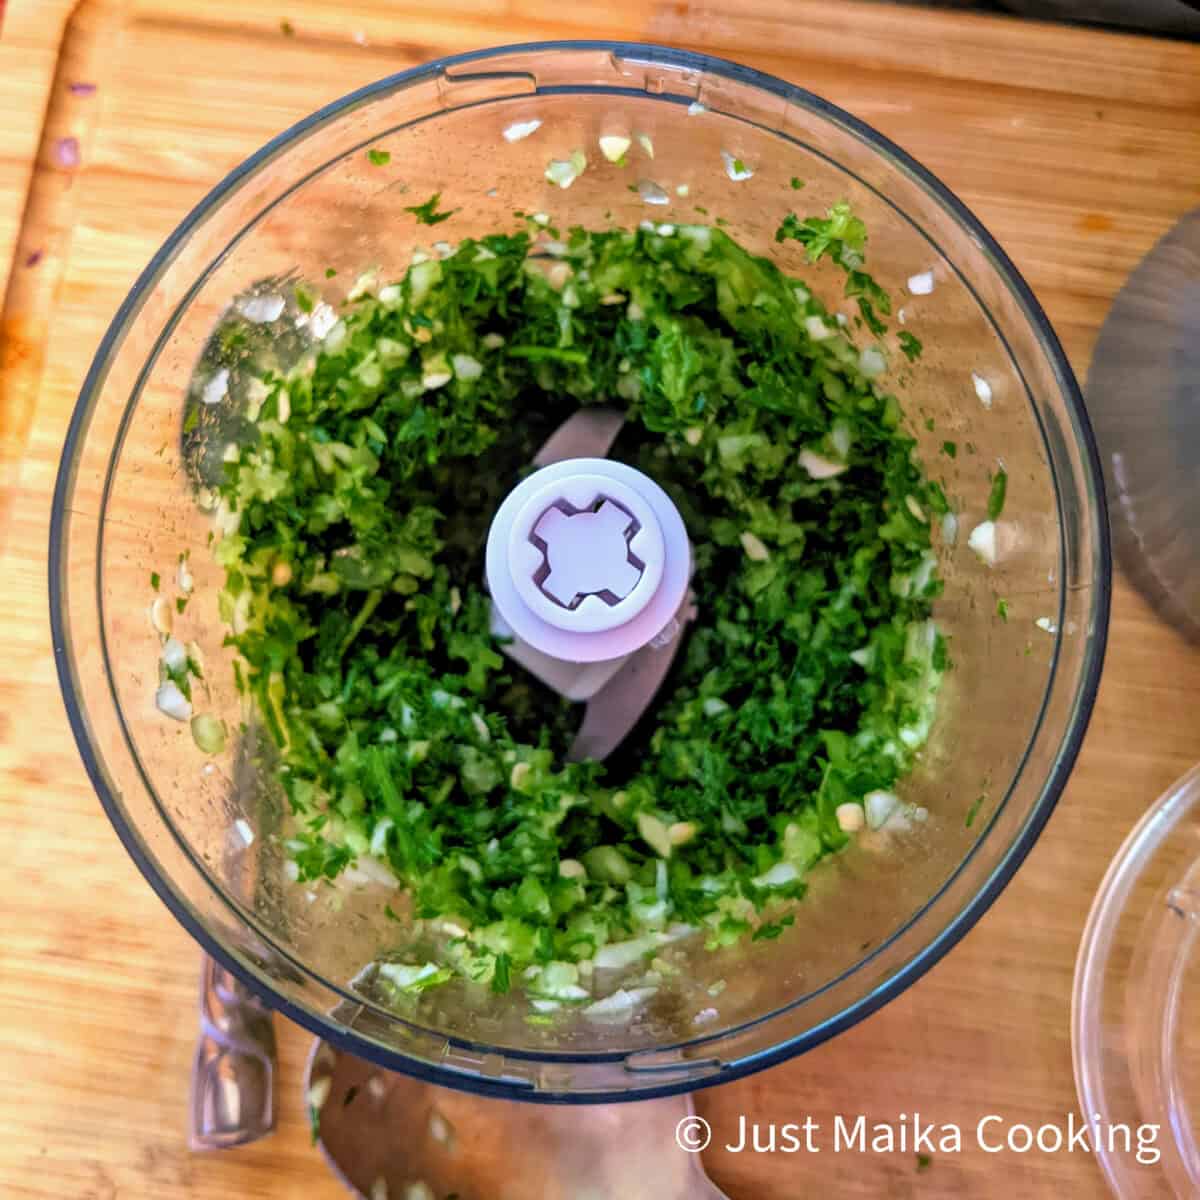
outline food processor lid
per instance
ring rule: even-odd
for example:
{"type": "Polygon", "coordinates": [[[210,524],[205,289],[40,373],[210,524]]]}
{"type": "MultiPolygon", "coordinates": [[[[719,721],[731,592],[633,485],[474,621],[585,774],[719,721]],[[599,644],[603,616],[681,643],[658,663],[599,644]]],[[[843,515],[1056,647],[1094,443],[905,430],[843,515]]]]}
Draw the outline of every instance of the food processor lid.
{"type": "Polygon", "coordinates": [[[641,472],[625,464],[602,458],[578,458],[560,461],[531,474],[510,493],[496,513],[489,534],[486,553],[487,582],[496,610],[513,633],[536,651],[573,664],[619,660],[651,642],[675,618],[688,589],[691,555],[682,517],[665,491],[641,472]]]}

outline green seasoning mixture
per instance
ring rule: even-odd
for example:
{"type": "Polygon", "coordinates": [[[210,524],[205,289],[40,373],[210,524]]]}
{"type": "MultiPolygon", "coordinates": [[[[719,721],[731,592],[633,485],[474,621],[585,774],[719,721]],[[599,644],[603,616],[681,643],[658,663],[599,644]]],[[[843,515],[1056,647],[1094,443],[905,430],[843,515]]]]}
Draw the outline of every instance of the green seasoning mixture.
{"type": "MultiPolygon", "coordinates": [[[[282,781],[294,820],[287,846],[300,881],[336,876],[349,866],[406,889],[414,915],[441,931],[439,954],[384,965],[382,976],[396,993],[419,991],[459,974],[503,991],[520,986],[543,1008],[589,1001],[592,968],[636,966],[667,942],[698,929],[710,947],[781,932],[763,907],[802,896],[807,871],[859,829],[912,818],[892,792],[927,735],[946,649],[929,616],[939,588],[929,528],[947,501],[919,467],[896,400],[877,383],[886,361],[877,346],[860,351],[808,289],[710,226],[664,225],[632,232],[526,232],[464,241],[444,259],[417,261],[401,280],[349,302],[315,359],[286,378],[266,376],[251,415],[259,437],[227,465],[216,554],[228,573],[222,608],[240,657],[238,677],[279,748],[282,781]],[[697,617],[652,716],[608,764],[563,761],[581,712],[545,690],[502,654],[491,635],[481,562],[490,519],[545,437],[582,404],[623,405],[629,419],[612,455],[637,466],[671,493],[694,543],[697,617]]],[[[888,300],[862,270],[863,227],[840,205],[826,219],[785,222],[779,233],[835,258],[873,331],[888,300]]]]}

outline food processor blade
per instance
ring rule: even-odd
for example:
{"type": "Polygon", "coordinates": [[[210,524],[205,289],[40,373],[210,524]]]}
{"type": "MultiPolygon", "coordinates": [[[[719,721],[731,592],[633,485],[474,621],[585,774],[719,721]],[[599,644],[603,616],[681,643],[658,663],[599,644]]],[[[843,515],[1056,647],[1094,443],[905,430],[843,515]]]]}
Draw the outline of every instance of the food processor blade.
{"type": "MultiPolygon", "coordinates": [[[[568,760],[603,759],[613,752],[640,720],[661,687],[681,645],[686,626],[696,613],[690,591],[656,635],[631,653],[596,662],[576,662],[547,653],[543,647],[534,646],[514,632],[493,604],[493,627],[500,635],[508,635],[501,648],[512,658],[565,698],[587,702],[582,723],[567,754],[568,760]]],[[[606,458],[624,422],[623,413],[607,408],[583,408],[572,415],[551,434],[532,460],[540,470],[576,461],[583,462],[606,458]]]]}

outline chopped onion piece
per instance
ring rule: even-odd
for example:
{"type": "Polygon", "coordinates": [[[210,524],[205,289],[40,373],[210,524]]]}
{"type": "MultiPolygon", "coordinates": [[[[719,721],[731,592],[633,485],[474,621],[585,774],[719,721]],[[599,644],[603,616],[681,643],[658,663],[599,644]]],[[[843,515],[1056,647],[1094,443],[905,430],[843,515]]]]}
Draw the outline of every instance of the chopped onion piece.
{"type": "Polygon", "coordinates": [[[187,651],[183,644],[171,635],[164,644],[161,653],[161,661],[168,671],[177,672],[184,670],[187,665],[187,651]]]}
{"type": "Polygon", "coordinates": [[[725,165],[726,173],[730,180],[737,182],[746,180],[754,176],[754,171],[750,168],[738,157],[727,150],[722,150],[721,155],[725,165]]]}
{"type": "Polygon", "coordinates": [[[740,535],[740,540],[747,557],[752,561],[759,562],[764,562],[770,559],[770,551],[758,536],[749,531],[743,531],[740,535]]]}
{"type": "Polygon", "coordinates": [[[512,143],[522,140],[533,134],[542,124],[542,120],[534,118],[526,121],[519,121],[511,124],[503,130],[503,137],[507,142],[512,143]]]}
{"type": "Polygon", "coordinates": [[[977,397],[985,409],[990,409],[992,405],[993,395],[990,384],[983,378],[976,373],[972,373],[972,380],[977,397]]]}
{"type": "Polygon", "coordinates": [[[692,426],[685,430],[683,436],[686,443],[690,446],[694,447],[700,444],[703,437],[703,428],[699,426],[692,426]]]}
{"type": "Polygon", "coordinates": [[[636,136],[638,144],[644,152],[649,158],[654,159],[655,155],[654,145],[650,136],[645,133],[638,133],[636,136]]]}
{"type": "Polygon", "coordinates": [[[698,101],[693,101],[688,107],[686,111],[688,116],[695,116],[700,115],[708,111],[705,105],[698,101]]]}
{"type": "Polygon", "coordinates": [[[867,825],[873,830],[880,829],[899,805],[899,800],[895,793],[884,790],[875,790],[870,792],[864,797],[863,806],[867,825]]]}
{"type": "Polygon", "coordinates": [[[905,503],[908,510],[918,522],[924,523],[928,520],[923,508],[914,496],[908,494],[905,499],[905,503]]]}
{"type": "Polygon", "coordinates": [[[201,396],[202,402],[208,405],[215,405],[221,402],[227,394],[230,375],[228,368],[221,368],[208,380],[203,389],[201,396]]]}
{"type": "Polygon", "coordinates": [[[968,547],[975,552],[986,565],[991,566],[995,564],[997,557],[996,534],[996,527],[994,522],[989,520],[982,523],[974,528],[968,538],[968,547]]]}
{"type": "Polygon", "coordinates": [[[690,190],[688,183],[683,183],[676,186],[675,191],[677,196],[682,197],[688,197],[690,190]]]}
{"type": "Polygon", "coordinates": [[[165,596],[158,596],[152,603],[150,609],[150,619],[152,626],[157,633],[164,636],[169,636],[173,626],[173,617],[171,607],[165,596]]]}
{"type": "Polygon", "coordinates": [[[618,1023],[630,1020],[637,1008],[658,991],[652,987],[647,988],[619,989],[610,995],[589,1005],[582,1009],[583,1015],[594,1021],[618,1023]]]}
{"type": "Polygon", "coordinates": [[[819,480],[831,478],[841,474],[848,469],[848,464],[831,460],[806,449],[799,454],[799,463],[805,470],[811,478],[819,480]]]}
{"type": "Polygon", "coordinates": [[[1035,620],[1035,625],[1040,629],[1047,633],[1052,635],[1057,633],[1057,625],[1048,617],[1040,617],[1035,620]]]}
{"type": "Polygon", "coordinates": [[[934,277],[931,270],[909,277],[907,284],[908,291],[915,296],[921,296],[931,294],[934,288],[934,277]]]}
{"type": "Polygon", "coordinates": [[[256,324],[265,324],[274,322],[281,316],[286,306],[286,302],[284,296],[276,295],[255,296],[239,301],[238,310],[247,321],[256,324]]]}
{"type": "Polygon", "coordinates": [[[955,545],[957,540],[959,520],[955,513],[948,512],[943,516],[941,526],[942,538],[946,545],[951,546],[955,545]]]}
{"type": "Polygon", "coordinates": [[[564,859],[560,861],[558,869],[559,876],[565,879],[578,879],[587,878],[587,872],[585,867],[580,861],[573,859],[564,859]]]}
{"type": "Polygon", "coordinates": [[[473,380],[479,378],[483,372],[482,364],[478,360],[467,354],[454,354],[451,359],[454,375],[460,380],[473,380]]]}
{"type": "Polygon", "coordinates": [[[376,822],[371,835],[369,847],[371,855],[381,859],[386,852],[387,835],[394,826],[393,819],[385,816],[376,822]]]}
{"type": "Polygon", "coordinates": [[[872,378],[882,374],[886,368],[886,361],[882,353],[877,347],[869,346],[861,351],[859,357],[859,368],[866,377],[872,378]]]}
{"type": "Polygon", "coordinates": [[[630,148],[632,141],[629,136],[614,134],[606,134],[599,137],[598,142],[603,155],[610,163],[617,163],[622,160],[630,148]]]}
{"type": "Polygon", "coordinates": [[[804,320],[805,331],[809,338],[815,341],[825,340],[834,332],[828,328],[819,316],[807,316],[804,320]]]}
{"type": "Polygon", "coordinates": [[[332,1076],[323,1076],[312,1082],[308,1090],[307,1101],[310,1107],[319,1111],[323,1107],[329,1096],[332,1085],[332,1076]]]}
{"type": "Polygon", "coordinates": [[[658,939],[651,935],[644,935],[636,938],[604,945],[595,954],[592,961],[597,969],[622,969],[632,965],[657,949],[660,943],[658,939]]]}
{"type": "Polygon", "coordinates": [[[799,871],[793,863],[787,862],[779,862],[752,880],[754,885],[761,888],[772,888],[786,886],[799,878],[799,871]]]}
{"type": "Polygon", "coordinates": [[[865,816],[863,808],[858,803],[848,802],[838,806],[834,812],[840,829],[846,833],[854,833],[860,831],[865,825],[865,816]]]}
{"type": "Polygon", "coordinates": [[[587,167],[587,159],[582,150],[574,150],[567,160],[551,160],[545,171],[545,178],[563,189],[569,188],[587,167]]]}
{"type": "Polygon", "coordinates": [[[244,844],[248,846],[252,844],[256,838],[253,830],[247,821],[243,818],[239,818],[234,822],[234,826],[244,844]]]}
{"type": "Polygon", "coordinates": [[[665,205],[669,203],[669,197],[665,190],[656,183],[650,180],[640,180],[637,186],[638,194],[645,203],[656,205],[665,205]]]}
{"type": "Polygon", "coordinates": [[[502,347],[505,343],[505,339],[503,335],[493,332],[485,335],[482,340],[482,343],[486,349],[496,349],[502,347]]]}
{"type": "Polygon", "coordinates": [[[183,694],[175,682],[168,680],[157,689],[156,696],[156,704],[159,710],[165,715],[179,721],[185,721],[190,718],[192,711],[191,703],[183,694]]]}
{"type": "Polygon", "coordinates": [[[453,1141],[454,1133],[453,1128],[443,1115],[434,1108],[429,1114],[429,1129],[430,1135],[435,1141],[445,1145],[453,1141]]]}

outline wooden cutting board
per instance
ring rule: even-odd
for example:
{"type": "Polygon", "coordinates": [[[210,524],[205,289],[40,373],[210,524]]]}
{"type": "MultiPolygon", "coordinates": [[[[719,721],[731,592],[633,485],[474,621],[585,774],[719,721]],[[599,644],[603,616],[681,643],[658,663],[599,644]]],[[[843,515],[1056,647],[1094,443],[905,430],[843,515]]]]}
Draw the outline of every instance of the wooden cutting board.
{"type": "MultiPolygon", "coordinates": [[[[117,843],[82,771],[61,708],[47,632],[45,569],[49,499],[68,414],[93,350],[123,294],[165,234],[228,169],[281,128],[353,87],[436,55],[503,42],[587,36],[644,39],[704,49],[763,68],[824,94],[905,145],[955,189],[998,236],[1036,289],[1081,373],[1110,299],[1139,258],[1178,217],[1200,202],[1200,46],[848,0],[456,0],[340,0],[86,0],[73,9],[61,0],[10,0],[0,58],[0,281],[9,273],[0,358],[0,846],[0,1188],[4,1197],[137,1198],[337,1197],[341,1194],[311,1147],[298,1083],[308,1036],[281,1023],[281,1127],[273,1139],[236,1152],[196,1157],[185,1148],[186,1087],[194,1034],[198,951],[151,893],[117,843]],[[80,165],[64,168],[54,146],[73,136],[80,165]],[[71,82],[96,82],[93,95],[70,91],[71,82]]],[[[835,1114],[893,1121],[903,1112],[970,1127],[987,1112],[1029,1124],[1062,1123],[1076,1107],[1068,1036],[1073,959],[1085,915],[1106,864],[1143,808],[1200,756],[1200,653],[1166,630],[1119,579],[1106,677],[1085,749],[1058,812],[1018,878],[962,945],[915,987],[866,1023],[801,1059],[697,1097],[721,1144],[736,1137],[739,1113],[761,1123],[815,1119],[828,1131],[835,1114]]],[[[738,1198],[1101,1196],[1103,1183],[1086,1155],[984,1154],[968,1138],[962,1154],[939,1154],[921,1171],[913,1154],[740,1155],[714,1148],[705,1158],[719,1185],[738,1198]]]]}

